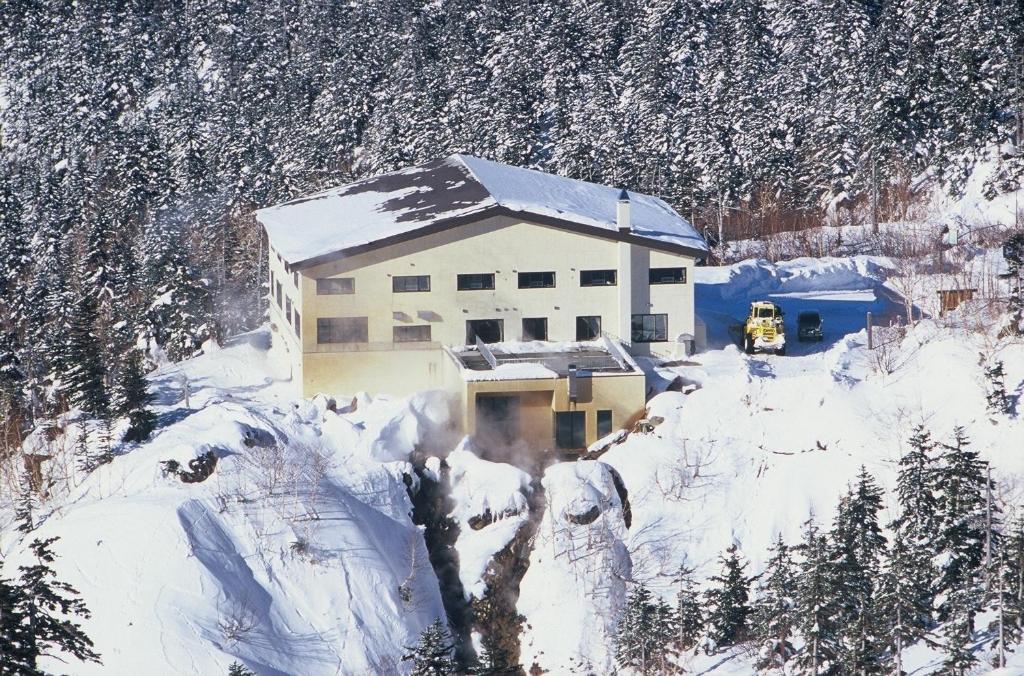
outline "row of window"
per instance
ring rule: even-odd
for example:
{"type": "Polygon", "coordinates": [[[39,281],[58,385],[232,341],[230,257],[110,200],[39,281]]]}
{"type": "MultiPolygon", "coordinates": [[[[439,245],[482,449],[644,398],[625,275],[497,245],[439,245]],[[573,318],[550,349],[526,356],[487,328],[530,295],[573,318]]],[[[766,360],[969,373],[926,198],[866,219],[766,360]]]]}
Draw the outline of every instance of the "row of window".
{"type": "Polygon", "coordinates": [[[279,308],[283,310],[285,318],[288,324],[293,327],[296,337],[301,338],[301,317],[299,311],[293,308],[291,298],[284,295],[282,285],[280,281],[275,280],[273,273],[271,271],[271,284],[274,288],[274,297],[279,308]]]}
{"type": "MultiPolygon", "coordinates": [[[[397,275],[392,277],[392,287],[394,293],[417,292],[429,292],[431,288],[431,279],[429,275],[397,275]]],[[[493,290],[495,286],[495,273],[490,273],[457,274],[457,289],[462,291],[479,290],[493,290]]],[[[318,295],[339,295],[355,293],[355,278],[328,278],[316,280],[316,291],[318,295]]],[[[600,270],[581,270],[579,277],[581,287],[617,286],[617,272],[614,268],[600,270]]],[[[543,271],[539,272],[518,272],[518,289],[540,288],[554,288],[556,284],[555,271],[543,271]]],[[[686,284],[686,269],[682,267],[676,268],[650,268],[649,273],[649,284],[686,284]]]]}
{"type": "MultiPolygon", "coordinates": [[[[586,447],[586,411],[581,411],[555,412],[555,443],[557,448],[563,450],[574,450],[586,447]]],[[[597,437],[602,438],[612,433],[613,429],[612,410],[598,410],[596,414],[597,420],[597,437]]]]}
{"type": "MultiPolygon", "coordinates": [[[[328,317],[317,319],[317,342],[321,344],[338,343],[368,343],[368,317],[328,317]]],[[[663,342],[668,340],[667,314],[637,314],[632,316],[631,327],[631,340],[635,343],[663,342]]],[[[504,341],[504,319],[478,319],[466,321],[466,344],[474,344],[477,338],[486,344],[504,341]]],[[[432,338],[430,325],[393,326],[392,342],[430,342],[432,338]]],[[[577,316],[576,321],[576,341],[596,340],[602,333],[602,320],[600,316],[577,316]]],[[[548,318],[522,318],[522,340],[548,340],[548,318]]],[[[298,332],[298,313],[296,312],[296,329],[298,332]]]]}

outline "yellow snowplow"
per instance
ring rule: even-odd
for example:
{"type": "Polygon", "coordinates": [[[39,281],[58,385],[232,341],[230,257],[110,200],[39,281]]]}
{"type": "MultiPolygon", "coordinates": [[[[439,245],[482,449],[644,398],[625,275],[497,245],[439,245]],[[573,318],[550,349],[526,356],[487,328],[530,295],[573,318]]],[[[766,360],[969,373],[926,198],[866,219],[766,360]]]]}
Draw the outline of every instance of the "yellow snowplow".
{"type": "Polygon", "coordinates": [[[744,326],[743,341],[744,351],[749,354],[759,351],[766,352],[770,351],[781,355],[785,355],[785,334],[782,308],[769,301],[753,301],[750,306],[750,310],[744,326]]]}

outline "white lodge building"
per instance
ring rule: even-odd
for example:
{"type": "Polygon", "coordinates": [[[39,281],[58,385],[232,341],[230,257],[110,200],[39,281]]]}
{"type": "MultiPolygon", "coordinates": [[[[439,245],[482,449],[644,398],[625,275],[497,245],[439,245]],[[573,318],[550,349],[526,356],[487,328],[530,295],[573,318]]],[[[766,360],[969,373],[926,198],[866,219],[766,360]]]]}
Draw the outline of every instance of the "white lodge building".
{"type": "Polygon", "coordinates": [[[463,432],[496,443],[522,438],[541,449],[579,449],[623,426],[645,408],[645,377],[633,355],[678,354],[695,335],[692,272],[695,259],[706,255],[706,244],[691,226],[661,199],[460,155],[375,177],[257,211],[270,245],[271,319],[275,348],[288,359],[305,395],[364,391],[401,395],[432,388],[450,391],[463,432]]]}

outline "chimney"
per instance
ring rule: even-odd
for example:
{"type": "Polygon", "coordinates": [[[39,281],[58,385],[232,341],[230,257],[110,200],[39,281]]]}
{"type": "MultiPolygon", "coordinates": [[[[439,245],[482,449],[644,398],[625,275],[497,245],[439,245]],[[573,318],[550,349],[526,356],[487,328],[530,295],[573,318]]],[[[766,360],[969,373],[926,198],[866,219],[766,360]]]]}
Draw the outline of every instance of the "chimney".
{"type": "Polygon", "coordinates": [[[616,221],[619,232],[625,234],[632,232],[630,210],[630,199],[627,191],[623,188],[618,196],[616,215],[616,221]]]}

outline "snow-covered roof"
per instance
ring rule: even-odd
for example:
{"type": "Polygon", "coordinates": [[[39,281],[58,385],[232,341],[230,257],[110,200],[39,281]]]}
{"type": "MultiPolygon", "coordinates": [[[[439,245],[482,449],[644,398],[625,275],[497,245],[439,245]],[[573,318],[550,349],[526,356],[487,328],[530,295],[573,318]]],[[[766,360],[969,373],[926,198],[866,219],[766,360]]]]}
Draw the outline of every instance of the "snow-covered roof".
{"type": "Polygon", "coordinates": [[[257,211],[257,217],[267,231],[271,246],[291,265],[302,268],[408,238],[417,237],[493,215],[515,216],[549,225],[573,228],[599,236],[629,240],[699,257],[708,250],[704,241],[692,226],[660,198],[629,192],[632,232],[620,235],[616,221],[616,205],[620,195],[620,189],[498,163],[467,155],[455,154],[443,159],[362,180],[257,211]]]}

